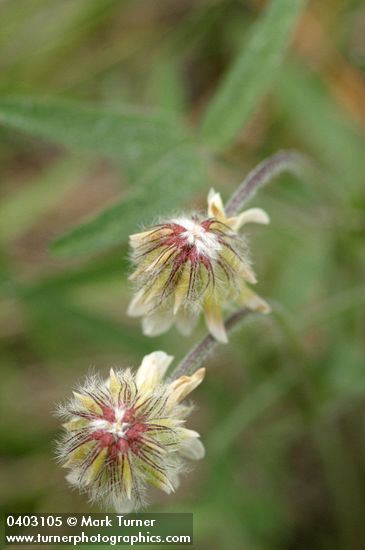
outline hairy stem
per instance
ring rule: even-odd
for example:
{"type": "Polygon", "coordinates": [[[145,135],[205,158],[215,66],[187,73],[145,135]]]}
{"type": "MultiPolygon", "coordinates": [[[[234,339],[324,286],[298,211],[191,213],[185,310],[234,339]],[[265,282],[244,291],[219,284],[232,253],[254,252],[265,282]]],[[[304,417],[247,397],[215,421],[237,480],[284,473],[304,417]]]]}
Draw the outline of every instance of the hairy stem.
{"type": "MultiPolygon", "coordinates": [[[[206,359],[219,343],[214,337],[209,334],[191,349],[173,371],[170,376],[171,381],[183,375],[188,375],[193,373],[196,369],[200,367],[204,360],[206,359]]],[[[228,333],[238,326],[247,316],[251,311],[246,308],[242,308],[230,315],[225,322],[225,326],[228,333]]]]}
{"type": "Polygon", "coordinates": [[[264,160],[250,172],[232,195],[226,205],[226,212],[229,217],[237,214],[248,200],[264,185],[283,172],[290,172],[299,175],[313,167],[311,160],[307,157],[298,152],[290,150],[279,152],[264,160]]]}

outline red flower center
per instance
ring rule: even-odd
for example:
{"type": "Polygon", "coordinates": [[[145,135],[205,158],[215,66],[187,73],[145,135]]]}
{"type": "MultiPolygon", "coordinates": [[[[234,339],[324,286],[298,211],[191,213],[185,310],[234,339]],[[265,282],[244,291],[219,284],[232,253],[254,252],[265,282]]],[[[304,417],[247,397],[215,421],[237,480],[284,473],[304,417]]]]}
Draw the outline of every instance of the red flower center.
{"type": "Polygon", "coordinates": [[[140,445],[142,444],[142,434],[148,429],[147,425],[143,422],[143,418],[138,418],[133,408],[126,409],[103,406],[103,415],[91,421],[91,427],[94,429],[90,435],[89,440],[97,441],[101,449],[107,448],[110,459],[117,459],[119,454],[125,454],[130,450],[135,453],[137,453],[140,445]]]}

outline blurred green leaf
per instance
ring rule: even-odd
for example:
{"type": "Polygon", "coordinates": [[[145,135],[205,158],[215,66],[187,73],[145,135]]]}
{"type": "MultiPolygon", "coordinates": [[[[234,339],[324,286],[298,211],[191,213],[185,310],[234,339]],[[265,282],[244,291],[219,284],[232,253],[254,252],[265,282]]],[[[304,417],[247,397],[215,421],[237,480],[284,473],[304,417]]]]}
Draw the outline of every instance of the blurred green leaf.
{"type": "Polygon", "coordinates": [[[147,172],[138,184],[139,192],[128,200],[120,202],[107,209],[91,220],[71,231],[54,242],[52,249],[57,253],[71,255],[100,251],[112,245],[120,244],[127,239],[128,235],[141,229],[141,224],[150,222],[157,216],[182,207],[182,203],[190,197],[206,183],[203,163],[190,146],[185,146],[168,155],[147,172]]]}
{"type": "Polygon", "coordinates": [[[183,85],[183,80],[179,70],[180,68],[175,55],[174,57],[163,54],[158,59],[153,69],[151,77],[151,90],[155,105],[159,105],[164,110],[176,112],[183,112],[186,102],[183,85]]]}
{"type": "Polygon", "coordinates": [[[210,450],[214,457],[218,457],[222,454],[226,452],[241,432],[242,432],[256,420],[262,414],[282,399],[288,392],[295,382],[286,373],[278,372],[265,382],[259,385],[250,395],[246,394],[233,411],[231,411],[211,435],[208,444],[210,450]]]}
{"type": "Polygon", "coordinates": [[[330,245],[329,235],[321,227],[306,228],[304,235],[303,226],[299,226],[290,232],[276,229],[272,237],[273,243],[280,241],[283,257],[290,256],[291,262],[283,262],[281,269],[281,275],[275,286],[275,298],[293,312],[300,311],[309,304],[315,303],[324,292],[328,283],[328,252],[330,245]]]}
{"type": "Polygon", "coordinates": [[[365,139],[361,132],[335,101],[322,81],[301,64],[287,62],[282,68],[281,75],[276,87],[276,99],[289,124],[295,129],[305,142],[305,146],[326,163],[331,173],[332,185],[337,182],[336,189],[344,196],[362,184],[365,167],[365,157],[364,153],[365,139]]]}
{"type": "Polygon", "coordinates": [[[203,119],[201,132],[204,141],[218,149],[229,145],[234,139],[245,124],[260,100],[268,90],[276,74],[286,51],[299,16],[305,4],[304,0],[272,0],[262,16],[252,29],[247,40],[227,73],[208,107],[203,119]]]}
{"type": "Polygon", "coordinates": [[[84,160],[76,159],[67,159],[55,163],[42,175],[35,181],[29,184],[26,188],[22,188],[16,192],[4,197],[0,204],[0,239],[6,241],[16,237],[20,235],[30,228],[38,219],[50,209],[57,206],[70,191],[77,184],[85,177],[90,169],[91,163],[84,160]]]}
{"type": "Polygon", "coordinates": [[[327,299],[321,302],[317,302],[297,318],[297,331],[305,331],[317,326],[324,325],[327,327],[338,324],[345,316],[356,316],[356,311],[362,312],[365,304],[365,285],[361,284],[357,286],[352,285],[341,292],[333,293],[331,288],[327,299]]]}
{"type": "Polygon", "coordinates": [[[45,60],[42,54],[48,54],[58,50],[61,44],[68,44],[75,48],[75,40],[79,35],[83,36],[87,33],[94,23],[99,22],[107,8],[115,4],[116,0],[82,0],[60,3],[54,0],[39,0],[35,2],[29,0],[19,8],[19,4],[14,6],[13,2],[6,7],[2,7],[2,15],[8,26],[1,29],[0,40],[4,43],[6,55],[4,61],[6,65],[18,60],[20,55],[22,59],[34,56],[35,51],[38,55],[36,59],[32,58],[31,67],[36,67],[45,60]],[[36,24],[39,32],[29,33],[29,24],[36,24]],[[47,19],[48,25],[37,25],[39,21],[47,19]]]}
{"type": "Polygon", "coordinates": [[[36,39],[36,43],[27,49],[29,34],[27,30],[30,24],[27,20],[21,40],[17,34],[14,40],[19,40],[17,47],[22,49],[23,64],[22,68],[23,82],[28,83],[37,89],[47,89],[51,74],[56,75],[50,79],[52,83],[58,75],[63,59],[69,64],[68,53],[74,52],[78,44],[87,39],[89,34],[109,16],[117,3],[121,4],[124,0],[84,0],[77,2],[64,3],[54,2],[48,2],[43,13],[49,23],[36,39]],[[36,59],[33,58],[35,49],[37,53],[36,59]],[[28,62],[32,55],[32,63],[28,62]]]}
{"type": "Polygon", "coordinates": [[[140,174],[147,167],[153,164],[167,152],[186,142],[188,136],[179,119],[170,113],[139,109],[129,106],[124,106],[113,110],[61,99],[53,99],[22,97],[14,97],[0,100],[0,124],[49,140],[77,151],[84,151],[113,157],[133,166],[140,166],[140,174]]]}
{"type": "MultiPolygon", "coordinates": [[[[76,287],[93,283],[104,282],[114,278],[117,276],[121,277],[126,274],[128,267],[127,250],[126,248],[117,255],[113,254],[102,258],[95,263],[95,259],[73,269],[69,269],[63,272],[50,275],[43,277],[27,290],[28,295],[44,294],[49,293],[58,295],[76,287]]],[[[1,271],[0,273],[0,283],[1,281],[1,271]]]]}
{"type": "Polygon", "coordinates": [[[86,311],[72,304],[66,299],[61,300],[53,296],[51,301],[48,295],[42,296],[27,296],[26,305],[28,310],[29,324],[34,345],[43,353],[57,354],[63,359],[68,356],[74,356],[78,351],[82,352],[88,344],[95,357],[102,349],[103,353],[117,351],[129,352],[138,355],[151,350],[152,342],[146,340],[132,325],[111,319],[96,313],[86,311]],[[60,340],[63,344],[60,350],[60,340]]]}

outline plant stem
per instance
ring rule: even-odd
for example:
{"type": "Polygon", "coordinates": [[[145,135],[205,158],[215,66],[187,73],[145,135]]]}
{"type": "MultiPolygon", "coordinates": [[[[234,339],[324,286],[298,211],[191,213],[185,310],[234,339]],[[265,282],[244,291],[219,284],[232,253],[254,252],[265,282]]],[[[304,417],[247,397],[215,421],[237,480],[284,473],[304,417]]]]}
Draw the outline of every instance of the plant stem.
{"type": "MultiPolygon", "coordinates": [[[[173,371],[169,378],[172,380],[184,375],[188,375],[194,372],[202,363],[219,343],[214,337],[209,334],[191,349],[173,371]]],[[[238,310],[228,317],[225,323],[227,334],[235,328],[244,320],[251,311],[246,308],[243,308],[238,310]]]]}
{"type": "Polygon", "coordinates": [[[255,193],[259,189],[281,173],[285,172],[289,172],[300,175],[309,169],[313,169],[313,165],[310,159],[301,153],[291,150],[283,150],[264,160],[249,173],[230,198],[226,205],[226,212],[229,217],[235,215],[240,211],[244,205],[255,193]]]}

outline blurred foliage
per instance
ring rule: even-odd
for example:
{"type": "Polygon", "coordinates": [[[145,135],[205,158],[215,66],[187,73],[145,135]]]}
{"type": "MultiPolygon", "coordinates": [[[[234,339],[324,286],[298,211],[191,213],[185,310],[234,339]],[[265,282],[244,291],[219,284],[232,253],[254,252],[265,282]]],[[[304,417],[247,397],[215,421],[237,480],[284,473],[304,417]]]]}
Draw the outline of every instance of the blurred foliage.
{"type": "Polygon", "coordinates": [[[311,2],[295,0],[224,0],[136,0],[3,0],[0,4],[0,126],[2,178],[0,193],[0,297],[1,427],[1,509],[5,512],[57,512],[89,510],[84,498],[70,492],[53,457],[53,441],[60,425],[51,412],[91,367],[107,371],[111,365],[138,365],[143,355],[157,348],[181,357],[204,332],[203,326],[192,339],[182,340],[174,331],[153,340],[142,337],[138,323],[124,316],[129,297],[127,235],[164,213],[204,207],[205,195],[212,184],[227,198],[251,167],[280,148],[296,148],[311,155],[322,169],[318,181],[299,181],[284,175],[252,201],[270,212],[271,226],[249,231],[260,291],[273,302],[273,315],[248,321],[208,364],[208,378],[195,397],[198,405],[193,421],[207,445],[207,458],[190,473],[174,496],[154,495],[152,511],[194,511],[197,548],[362,550],[365,537],[365,466],[364,461],[365,353],[365,246],[365,149],[365,10],[360,0],[311,2]]]}

